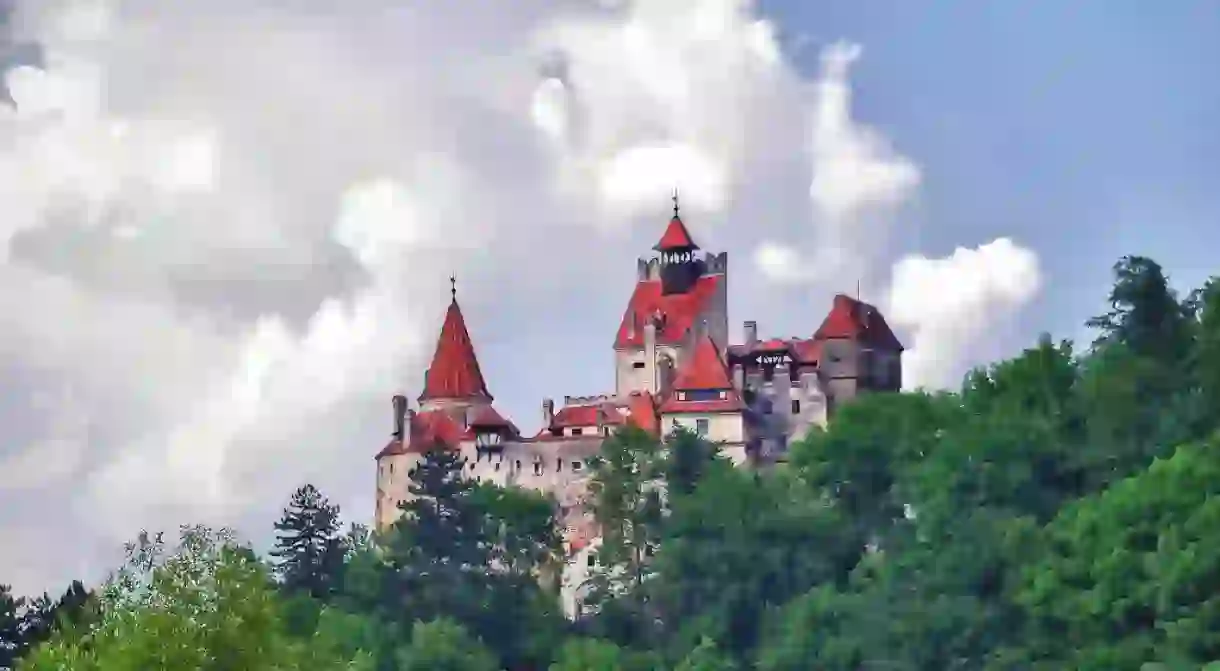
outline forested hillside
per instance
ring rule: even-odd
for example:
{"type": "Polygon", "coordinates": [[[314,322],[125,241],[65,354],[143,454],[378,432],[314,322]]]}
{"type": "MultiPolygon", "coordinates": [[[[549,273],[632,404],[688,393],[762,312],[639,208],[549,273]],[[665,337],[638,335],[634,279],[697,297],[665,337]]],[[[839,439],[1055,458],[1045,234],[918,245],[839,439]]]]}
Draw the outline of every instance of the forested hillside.
{"type": "Polygon", "coordinates": [[[624,432],[608,439],[592,468],[594,513],[606,530],[593,593],[595,613],[572,624],[561,617],[552,581],[562,557],[553,503],[536,495],[462,481],[456,456],[434,450],[413,476],[415,499],[393,533],[374,541],[361,527],[341,528],[339,511],[311,486],[296,491],[275,530],[279,542],[270,557],[257,557],[226,532],[190,527],[171,539],[145,535],[131,546],[127,565],[92,595],[75,585],[61,600],[25,601],[0,592],[0,665],[28,670],[275,669],[647,671],[974,670],[1052,670],[1199,669],[1220,658],[1220,297],[1220,281],[1178,297],[1153,261],[1133,256],[1117,263],[1108,313],[1091,320],[1097,342],[1076,344],[1045,337],[1017,356],[971,373],[956,393],[874,394],[841,408],[830,427],[792,446],[790,463],[762,473],[733,468],[692,434],[671,435],[663,446],[642,433],[624,432]]]}

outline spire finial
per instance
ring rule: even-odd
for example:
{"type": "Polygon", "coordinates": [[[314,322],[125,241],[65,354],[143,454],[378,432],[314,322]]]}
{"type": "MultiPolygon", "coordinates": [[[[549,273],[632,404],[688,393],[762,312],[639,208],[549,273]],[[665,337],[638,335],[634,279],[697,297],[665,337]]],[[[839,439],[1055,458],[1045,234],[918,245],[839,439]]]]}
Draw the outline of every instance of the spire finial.
{"type": "Polygon", "coordinates": [[[673,215],[676,219],[679,215],[679,197],[678,190],[675,186],[671,199],[673,202],[673,215]]]}
{"type": "Polygon", "coordinates": [[[451,296],[453,300],[456,300],[456,276],[452,273],[449,279],[451,286],[451,296]]]}

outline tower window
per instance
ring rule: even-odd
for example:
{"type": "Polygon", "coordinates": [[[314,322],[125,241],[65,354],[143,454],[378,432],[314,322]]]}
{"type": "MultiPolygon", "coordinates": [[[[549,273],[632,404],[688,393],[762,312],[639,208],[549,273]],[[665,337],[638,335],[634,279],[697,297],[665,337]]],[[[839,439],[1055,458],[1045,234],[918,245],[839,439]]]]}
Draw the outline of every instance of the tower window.
{"type": "Polygon", "coordinates": [[[791,401],[791,410],[792,414],[800,414],[800,401],[796,399],[791,401]]]}
{"type": "Polygon", "coordinates": [[[572,431],[571,435],[576,436],[580,436],[583,432],[582,428],[577,427],[579,428],[573,428],[572,431]]]}
{"type": "Polygon", "coordinates": [[[541,461],[534,461],[534,475],[538,476],[542,474],[542,465],[541,461]]]}
{"type": "Polygon", "coordinates": [[[708,419],[696,419],[696,433],[700,436],[706,436],[709,432],[709,425],[710,423],[708,419]]]}
{"type": "Polygon", "coordinates": [[[631,365],[635,369],[641,369],[645,368],[645,362],[640,361],[636,361],[631,365]]]}
{"type": "Polygon", "coordinates": [[[561,472],[562,470],[562,459],[557,459],[557,472],[561,472]]]}
{"type": "Polygon", "coordinates": [[[769,382],[773,381],[774,373],[774,367],[768,366],[763,369],[763,377],[764,381],[769,382]]]}

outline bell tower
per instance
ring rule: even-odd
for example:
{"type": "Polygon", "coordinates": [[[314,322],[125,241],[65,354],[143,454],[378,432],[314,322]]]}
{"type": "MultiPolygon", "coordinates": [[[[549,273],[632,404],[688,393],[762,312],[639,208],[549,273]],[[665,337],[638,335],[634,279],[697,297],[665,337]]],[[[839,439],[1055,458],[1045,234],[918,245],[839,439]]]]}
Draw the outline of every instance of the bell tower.
{"type": "Polygon", "coordinates": [[[659,253],[660,275],[663,295],[684,294],[690,290],[703,273],[703,261],[697,258],[696,253],[699,249],[680,218],[678,196],[676,190],[673,196],[673,216],[660,240],[653,249],[659,253]]]}

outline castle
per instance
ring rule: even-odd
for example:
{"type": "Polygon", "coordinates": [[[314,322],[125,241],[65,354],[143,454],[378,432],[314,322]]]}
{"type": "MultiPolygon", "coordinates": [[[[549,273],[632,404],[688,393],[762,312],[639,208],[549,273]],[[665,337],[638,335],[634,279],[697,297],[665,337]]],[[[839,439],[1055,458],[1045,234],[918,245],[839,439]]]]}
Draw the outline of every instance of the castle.
{"type": "Polygon", "coordinates": [[[563,579],[565,608],[573,612],[597,543],[597,531],[583,510],[584,464],[616,427],[631,424],[660,437],[682,426],[718,444],[735,463],[750,466],[783,461],[790,439],[804,435],[812,425],[824,425],[837,406],[864,391],[900,389],[902,347],[875,306],[838,294],[818,329],[809,338],[759,339],[755,321],[745,321],[743,343],[728,346],[727,253],[702,253],[681,219],[675,195],[674,212],[650,259],[638,259],[636,284],[614,339],[615,393],[583,397],[567,396],[558,411],[550,398],[542,401],[542,428],[530,436],[495,409],[454,290],[415,411],[401,394],[393,397],[394,427],[391,441],[377,455],[375,529],[385,530],[399,517],[398,503],[408,498],[409,472],[428,448],[439,446],[461,452],[472,478],[505,486],[529,487],[553,495],[559,504],[569,558],[563,579]]]}

